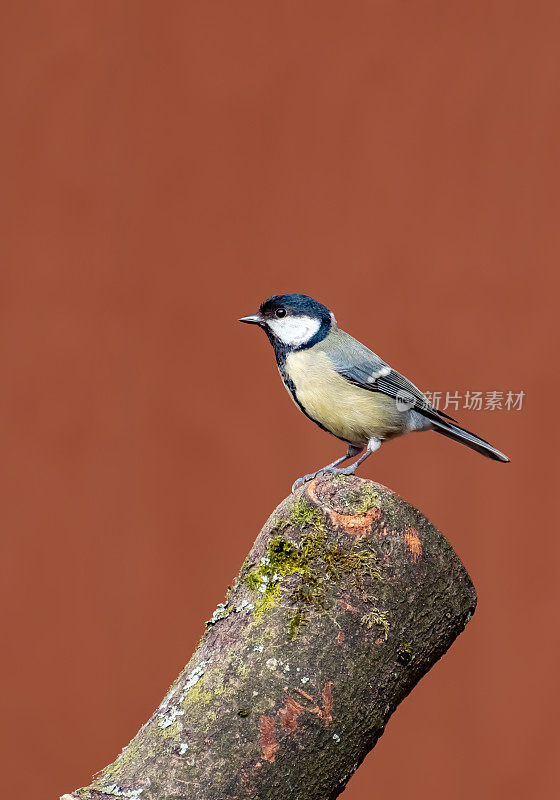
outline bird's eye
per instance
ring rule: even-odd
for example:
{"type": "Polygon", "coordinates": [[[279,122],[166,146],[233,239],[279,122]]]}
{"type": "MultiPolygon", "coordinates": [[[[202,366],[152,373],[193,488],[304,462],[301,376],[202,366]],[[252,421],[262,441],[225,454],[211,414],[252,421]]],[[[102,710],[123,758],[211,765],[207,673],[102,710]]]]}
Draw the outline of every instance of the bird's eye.
{"type": "Polygon", "coordinates": [[[279,307],[276,311],[275,313],[278,318],[281,318],[286,316],[286,312],[285,308],[281,307],[279,307]]]}

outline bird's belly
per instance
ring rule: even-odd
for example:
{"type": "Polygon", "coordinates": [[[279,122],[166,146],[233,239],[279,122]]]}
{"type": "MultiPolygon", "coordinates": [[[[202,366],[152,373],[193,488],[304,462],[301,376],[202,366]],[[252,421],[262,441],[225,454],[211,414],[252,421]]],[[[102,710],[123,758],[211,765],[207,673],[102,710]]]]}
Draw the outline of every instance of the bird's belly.
{"type": "Polygon", "coordinates": [[[373,437],[385,439],[404,433],[406,427],[406,415],[399,411],[393,398],[378,392],[372,392],[353,385],[336,372],[327,356],[321,352],[301,351],[287,355],[286,363],[286,373],[294,388],[296,401],[303,409],[308,416],[335,436],[356,445],[363,446],[373,437]]]}

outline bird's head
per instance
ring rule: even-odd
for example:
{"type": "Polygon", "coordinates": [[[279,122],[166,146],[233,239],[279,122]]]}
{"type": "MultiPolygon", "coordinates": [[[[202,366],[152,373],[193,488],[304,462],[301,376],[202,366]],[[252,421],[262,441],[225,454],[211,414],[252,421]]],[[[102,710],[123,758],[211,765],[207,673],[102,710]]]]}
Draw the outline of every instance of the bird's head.
{"type": "Polygon", "coordinates": [[[257,325],[264,329],[275,349],[281,349],[287,351],[304,349],[312,346],[326,337],[331,329],[336,323],[334,316],[327,307],[311,297],[300,294],[285,294],[272,296],[261,304],[258,313],[240,318],[241,322],[257,325]]]}

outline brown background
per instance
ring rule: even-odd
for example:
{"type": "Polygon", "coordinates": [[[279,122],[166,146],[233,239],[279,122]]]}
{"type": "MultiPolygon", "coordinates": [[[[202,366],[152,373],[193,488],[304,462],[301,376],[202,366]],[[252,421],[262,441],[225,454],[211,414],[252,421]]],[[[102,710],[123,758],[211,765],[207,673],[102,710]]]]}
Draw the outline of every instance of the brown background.
{"type": "Polygon", "coordinates": [[[0,251],[0,405],[3,634],[2,794],[46,799],[89,782],[91,774],[113,758],[153,710],[184,663],[264,520],[297,476],[341,454],[341,446],[297,413],[280,383],[265,336],[234,321],[277,291],[306,291],[333,307],[340,323],[425,389],[526,391],[523,411],[459,412],[461,420],[510,454],[512,465],[496,464],[433,434],[404,438],[383,448],[360,473],[389,485],[423,510],[451,540],[477,585],[480,608],[464,635],[402,705],[376,749],[350,783],[346,798],[544,798],[556,792],[558,739],[557,402],[555,391],[559,235],[560,5],[555,2],[448,2],[134,2],[3,3],[0,251]]]}

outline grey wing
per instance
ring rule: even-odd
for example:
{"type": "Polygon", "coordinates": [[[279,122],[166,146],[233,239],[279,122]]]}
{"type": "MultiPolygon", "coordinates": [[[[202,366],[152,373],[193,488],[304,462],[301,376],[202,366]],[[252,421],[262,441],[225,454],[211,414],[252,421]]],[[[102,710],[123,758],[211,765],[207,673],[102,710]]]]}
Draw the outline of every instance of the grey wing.
{"type": "Polygon", "coordinates": [[[397,402],[402,403],[403,409],[411,408],[428,418],[453,418],[433,407],[423,393],[405,377],[393,369],[367,347],[344,332],[338,330],[329,337],[329,348],[325,351],[339,374],[351,383],[369,391],[380,392],[396,399],[397,402]]]}

